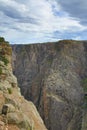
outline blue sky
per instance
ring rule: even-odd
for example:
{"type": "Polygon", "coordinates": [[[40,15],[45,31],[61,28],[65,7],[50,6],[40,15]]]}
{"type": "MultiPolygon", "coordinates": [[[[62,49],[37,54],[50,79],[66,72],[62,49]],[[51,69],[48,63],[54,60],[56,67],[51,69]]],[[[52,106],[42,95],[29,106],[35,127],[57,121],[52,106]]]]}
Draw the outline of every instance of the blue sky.
{"type": "Polygon", "coordinates": [[[87,40],[87,0],[0,0],[0,36],[6,37],[4,38],[11,43],[17,44],[36,43],[57,41],[61,39],[68,39],[83,40],[87,40]]]}

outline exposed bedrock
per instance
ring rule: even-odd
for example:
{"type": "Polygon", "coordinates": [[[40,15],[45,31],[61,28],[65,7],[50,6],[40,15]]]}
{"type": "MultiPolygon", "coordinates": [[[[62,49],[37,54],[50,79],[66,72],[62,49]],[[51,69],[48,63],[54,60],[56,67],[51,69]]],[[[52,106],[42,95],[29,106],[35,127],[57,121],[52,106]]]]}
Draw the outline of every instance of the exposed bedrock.
{"type": "Polygon", "coordinates": [[[17,80],[15,76],[13,75],[11,63],[12,50],[9,44],[3,39],[5,38],[0,37],[0,130],[47,130],[35,106],[32,102],[25,100],[23,96],[21,95],[20,90],[18,87],[17,80]]]}
{"type": "Polygon", "coordinates": [[[49,130],[81,130],[82,116],[82,109],[84,98],[84,94],[82,86],[82,81],[86,75],[86,68],[87,64],[86,53],[86,42],[68,40],[64,40],[59,42],[53,43],[42,44],[22,45],[14,45],[12,46],[13,50],[13,67],[14,73],[17,77],[18,79],[19,87],[21,88],[21,92],[27,100],[31,100],[35,104],[41,115],[46,125],[49,130]]]}

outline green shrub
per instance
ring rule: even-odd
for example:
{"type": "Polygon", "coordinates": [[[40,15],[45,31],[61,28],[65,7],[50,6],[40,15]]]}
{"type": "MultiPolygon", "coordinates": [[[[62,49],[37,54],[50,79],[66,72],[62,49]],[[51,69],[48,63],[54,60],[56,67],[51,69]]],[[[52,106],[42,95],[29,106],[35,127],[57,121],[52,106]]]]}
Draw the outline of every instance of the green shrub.
{"type": "Polygon", "coordinates": [[[8,47],[10,45],[8,41],[5,41],[5,43],[8,47]]]}
{"type": "Polygon", "coordinates": [[[8,59],[4,56],[1,55],[0,58],[0,60],[4,62],[4,65],[7,65],[9,63],[8,59]]]}
{"type": "Polygon", "coordinates": [[[53,57],[51,56],[49,57],[48,57],[47,61],[49,65],[51,65],[53,61],[53,57]]]}
{"type": "Polygon", "coordinates": [[[2,73],[2,68],[0,68],[0,76],[2,73]]]}
{"type": "Polygon", "coordinates": [[[83,108],[86,109],[87,109],[87,96],[84,96],[84,103],[83,108]]]}
{"type": "Polygon", "coordinates": [[[4,56],[3,61],[6,66],[9,62],[8,59],[7,60],[4,56]]]}
{"type": "Polygon", "coordinates": [[[7,88],[9,94],[12,94],[12,89],[11,88],[7,88]]]}
{"type": "MultiPolygon", "coordinates": [[[[83,82],[83,84],[84,93],[87,93],[87,78],[83,79],[82,84],[83,82]]],[[[87,96],[85,94],[84,97],[84,108],[87,109],[87,96]]]]}
{"type": "Polygon", "coordinates": [[[87,92],[87,78],[85,78],[85,80],[84,78],[82,82],[84,91],[87,92]]]}
{"type": "Polygon", "coordinates": [[[0,37],[0,42],[5,42],[5,39],[2,37],[0,37]]]}

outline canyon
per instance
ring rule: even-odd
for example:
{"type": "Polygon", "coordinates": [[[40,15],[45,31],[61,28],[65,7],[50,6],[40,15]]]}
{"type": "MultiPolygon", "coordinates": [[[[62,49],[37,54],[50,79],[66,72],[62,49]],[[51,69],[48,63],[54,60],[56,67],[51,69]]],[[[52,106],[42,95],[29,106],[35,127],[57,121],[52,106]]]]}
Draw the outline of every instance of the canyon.
{"type": "Polygon", "coordinates": [[[29,101],[33,102],[37,108],[48,130],[86,130],[87,128],[87,94],[86,96],[87,91],[86,87],[87,70],[87,41],[64,40],[63,40],[62,41],[51,43],[43,43],[23,45],[12,45],[12,60],[13,72],[14,74],[17,78],[19,87],[23,96],[29,101]],[[85,85],[85,90],[84,88],[85,85]]]}

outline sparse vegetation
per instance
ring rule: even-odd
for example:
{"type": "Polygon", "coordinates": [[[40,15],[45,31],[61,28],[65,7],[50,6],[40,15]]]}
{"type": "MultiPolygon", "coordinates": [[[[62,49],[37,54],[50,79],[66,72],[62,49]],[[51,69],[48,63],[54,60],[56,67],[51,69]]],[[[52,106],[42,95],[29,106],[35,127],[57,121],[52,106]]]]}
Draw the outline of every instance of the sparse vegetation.
{"type": "Polygon", "coordinates": [[[10,55],[12,52],[12,50],[10,46],[8,41],[4,41],[6,40],[2,37],[0,37],[0,54],[3,55],[10,55]]]}
{"type": "Polygon", "coordinates": [[[12,89],[11,88],[7,88],[9,94],[12,94],[12,89]]]}
{"type": "Polygon", "coordinates": [[[0,43],[3,42],[5,42],[5,39],[2,37],[0,37],[0,43]]]}
{"type": "Polygon", "coordinates": [[[11,55],[12,54],[12,50],[10,46],[9,47],[9,42],[5,41],[6,40],[2,37],[0,37],[0,61],[4,62],[4,63],[6,66],[9,62],[7,58],[7,55],[11,55]]]}
{"type": "Polygon", "coordinates": [[[0,68],[0,76],[2,73],[2,68],[0,68]]]}
{"type": "Polygon", "coordinates": [[[51,65],[53,61],[53,57],[51,56],[49,57],[48,57],[47,61],[49,65],[51,65]]]}
{"type": "Polygon", "coordinates": [[[72,39],[68,40],[67,39],[65,40],[60,40],[59,43],[66,44],[72,44],[74,40],[70,40],[72,39]]]}
{"type": "Polygon", "coordinates": [[[85,103],[84,104],[84,108],[87,109],[87,94],[86,96],[87,90],[87,78],[85,78],[84,80],[83,78],[82,84],[83,82],[83,87],[85,95],[84,94],[84,99],[85,103]]]}
{"type": "Polygon", "coordinates": [[[4,44],[4,43],[9,46],[9,42],[8,41],[4,41],[6,40],[2,37],[0,37],[0,44],[4,44]]]}
{"type": "Polygon", "coordinates": [[[85,103],[84,104],[84,108],[87,109],[87,96],[84,96],[85,103]]]}
{"type": "Polygon", "coordinates": [[[83,82],[83,87],[85,92],[87,92],[87,78],[83,79],[82,84],[83,82]]]}
{"type": "Polygon", "coordinates": [[[4,65],[7,65],[9,63],[8,59],[4,56],[0,55],[0,61],[4,62],[4,65]]]}
{"type": "Polygon", "coordinates": [[[60,40],[60,41],[55,43],[55,50],[59,52],[59,50],[60,52],[62,48],[63,50],[64,46],[65,46],[69,48],[70,47],[74,47],[75,44],[75,48],[77,44],[77,46],[80,45],[76,43],[80,43],[81,42],[74,40],[70,40],[72,39],[68,40],[67,39],[65,40],[60,40]]]}

